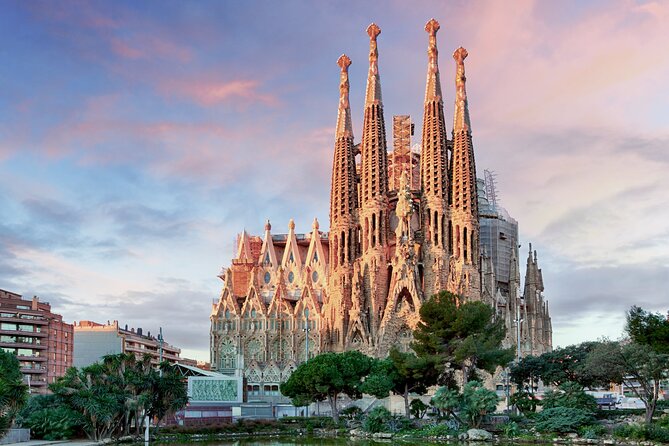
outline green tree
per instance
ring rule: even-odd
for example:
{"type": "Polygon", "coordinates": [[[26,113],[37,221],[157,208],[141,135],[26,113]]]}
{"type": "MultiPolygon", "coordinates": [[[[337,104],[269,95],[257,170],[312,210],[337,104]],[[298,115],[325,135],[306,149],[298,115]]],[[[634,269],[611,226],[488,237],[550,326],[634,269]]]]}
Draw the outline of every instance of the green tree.
{"type": "Polygon", "coordinates": [[[452,367],[456,367],[462,371],[464,383],[476,375],[476,370],[481,369],[493,374],[497,366],[504,366],[514,358],[514,348],[501,348],[506,332],[504,321],[495,317],[495,310],[490,306],[478,301],[461,303],[456,295],[443,290],[432,297],[421,306],[420,313],[421,319],[414,333],[415,342],[411,346],[419,357],[426,358],[433,357],[438,359],[439,363],[444,365],[440,379],[441,384],[452,384],[452,367]]]}
{"type": "Polygon", "coordinates": [[[595,348],[599,346],[600,342],[584,342],[580,344],[572,345],[542,354],[539,359],[543,362],[541,374],[541,378],[544,383],[558,386],[567,382],[575,382],[584,388],[591,388],[608,385],[608,382],[597,375],[592,373],[592,369],[586,365],[589,355],[595,348]]]}
{"type": "Polygon", "coordinates": [[[30,428],[32,437],[47,440],[61,440],[73,438],[82,432],[84,420],[80,413],[72,409],[61,400],[58,396],[51,394],[45,395],[36,395],[31,397],[19,416],[19,422],[22,427],[30,428]]]}
{"type": "Polygon", "coordinates": [[[658,353],[663,354],[669,354],[669,319],[661,314],[648,312],[637,306],[633,306],[627,314],[627,318],[626,330],[630,337],[635,343],[649,346],[658,353]]]}
{"type": "Polygon", "coordinates": [[[418,419],[422,419],[425,415],[429,407],[429,406],[419,399],[418,398],[411,400],[410,407],[410,411],[414,418],[418,419]]]}
{"type": "Polygon", "coordinates": [[[23,382],[18,359],[14,354],[6,352],[0,348],[0,437],[2,437],[11,426],[18,413],[27,401],[28,393],[28,388],[23,382]]]}
{"type": "Polygon", "coordinates": [[[363,382],[372,370],[375,360],[357,351],[348,351],[341,353],[323,353],[300,365],[291,375],[287,381],[281,384],[281,393],[290,398],[295,405],[300,406],[327,399],[330,405],[334,420],[338,423],[338,417],[337,399],[340,394],[344,394],[353,399],[358,399],[362,396],[363,382]]]}
{"type": "Polygon", "coordinates": [[[630,343],[623,345],[617,342],[606,342],[600,344],[590,355],[588,359],[588,365],[592,374],[599,376],[603,380],[626,385],[645,405],[645,423],[650,423],[655,412],[660,389],[661,380],[666,379],[669,366],[669,355],[658,353],[649,345],[630,343]]]}
{"type": "Polygon", "coordinates": [[[100,363],[93,364],[82,369],[71,368],[49,388],[65,404],[83,416],[83,428],[88,437],[97,441],[115,435],[128,435],[133,425],[135,429],[135,434],[139,434],[144,425],[146,415],[162,418],[169,410],[177,410],[185,405],[187,401],[185,387],[174,370],[170,370],[167,364],[163,364],[163,377],[151,364],[150,357],[146,356],[141,360],[137,360],[131,353],[105,356],[100,363]]]}
{"type": "Polygon", "coordinates": [[[378,361],[371,374],[365,381],[363,388],[363,392],[383,397],[390,392],[403,397],[406,418],[410,418],[410,393],[424,395],[427,391],[429,386],[436,384],[439,373],[433,357],[418,357],[413,353],[400,352],[397,348],[392,347],[386,360],[378,361]]]}
{"type": "Polygon", "coordinates": [[[538,356],[540,357],[530,355],[520,359],[520,362],[513,364],[510,369],[510,380],[517,385],[519,389],[523,389],[529,393],[533,393],[537,387],[546,366],[543,356],[538,356]]]}

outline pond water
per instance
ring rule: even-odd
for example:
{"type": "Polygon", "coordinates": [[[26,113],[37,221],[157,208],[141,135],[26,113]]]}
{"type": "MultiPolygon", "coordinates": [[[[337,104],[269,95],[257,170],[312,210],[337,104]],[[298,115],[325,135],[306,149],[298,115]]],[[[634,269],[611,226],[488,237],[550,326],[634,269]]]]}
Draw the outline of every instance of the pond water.
{"type": "MultiPolygon", "coordinates": [[[[417,439],[410,440],[406,439],[386,440],[355,440],[348,438],[327,438],[305,437],[281,437],[261,439],[234,439],[209,442],[197,442],[205,446],[297,446],[301,445],[318,446],[339,446],[350,445],[361,446],[402,445],[406,446],[417,445],[426,445],[431,446],[450,444],[454,445],[463,443],[453,442],[430,442],[425,440],[417,439]]],[[[152,443],[153,446],[193,446],[194,443],[152,443]]],[[[512,446],[514,443],[507,443],[503,446],[512,446]]],[[[483,445],[493,443],[480,443],[483,445]]],[[[543,446],[539,444],[535,446],[543,446]]]]}

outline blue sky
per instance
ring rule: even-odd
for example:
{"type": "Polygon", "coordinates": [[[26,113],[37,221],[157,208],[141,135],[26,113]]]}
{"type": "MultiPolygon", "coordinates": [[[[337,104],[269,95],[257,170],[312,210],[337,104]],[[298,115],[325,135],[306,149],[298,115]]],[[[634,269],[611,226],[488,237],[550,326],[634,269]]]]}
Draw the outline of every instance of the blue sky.
{"type": "Polygon", "coordinates": [[[496,170],[503,204],[519,222],[523,249],[530,240],[538,251],[554,322],[555,345],[621,334],[625,310],[634,304],[665,312],[669,298],[665,283],[669,272],[669,202],[667,196],[669,80],[669,6],[662,2],[409,2],[14,2],[0,4],[0,288],[46,299],[68,320],[114,320],[154,331],[162,324],[167,340],[183,348],[186,355],[208,359],[208,314],[221,286],[216,273],[230,261],[235,235],[244,228],[259,234],[267,217],[278,233],[294,217],[299,231],[308,231],[315,216],[327,227],[329,183],[339,77],[336,60],[343,51],[354,61],[350,69],[354,133],[359,136],[368,50],[365,29],[372,20],[380,25],[379,58],[386,122],[395,114],[412,114],[420,136],[428,40],[422,26],[433,16],[442,23],[438,39],[447,117],[453,113],[453,52],[460,44],[467,48],[468,90],[478,169],[496,170]]]}

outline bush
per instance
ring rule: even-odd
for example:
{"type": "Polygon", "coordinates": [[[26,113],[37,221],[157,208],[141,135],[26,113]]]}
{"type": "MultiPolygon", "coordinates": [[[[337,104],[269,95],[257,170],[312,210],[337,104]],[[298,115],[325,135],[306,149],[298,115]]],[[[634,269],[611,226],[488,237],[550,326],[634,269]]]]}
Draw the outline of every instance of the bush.
{"type": "Polygon", "coordinates": [[[382,406],[378,406],[373,409],[368,413],[363,422],[363,430],[370,433],[375,433],[384,431],[387,422],[392,419],[392,415],[386,408],[382,406]]]}
{"type": "Polygon", "coordinates": [[[416,398],[411,401],[410,406],[410,413],[417,419],[422,419],[427,411],[429,406],[425,404],[421,399],[416,398]]]}
{"type": "Polygon", "coordinates": [[[18,420],[22,427],[30,428],[33,437],[46,440],[60,440],[74,438],[83,434],[84,417],[78,412],[63,404],[58,398],[53,395],[36,395],[29,399],[28,403],[21,412],[18,420]]]}
{"type": "Polygon", "coordinates": [[[356,420],[361,418],[362,414],[362,410],[358,407],[354,405],[352,405],[340,411],[339,412],[339,416],[344,419],[347,420],[356,420]]]}
{"type": "Polygon", "coordinates": [[[505,437],[511,438],[520,436],[521,431],[520,426],[514,421],[509,421],[502,426],[502,431],[505,437]]]}
{"type": "Polygon", "coordinates": [[[547,391],[543,397],[542,404],[545,409],[560,407],[579,409],[594,413],[597,409],[596,399],[592,396],[585,393],[585,392],[579,384],[572,382],[565,382],[559,386],[557,391],[547,391]]]}
{"type": "Polygon", "coordinates": [[[593,424],[595,420],[593,415],[589,411],[581,409],[565,407],[552,407],[544,410],[537,415],[536,420],[536,427],[538,431],[545,432],[565,433],[572,432],[577,432],[579,428],[588,425],[593,424]]]}
{"type": "Polygon", "coordinates": [[[669,443],[669,429],[663,427],[655,424],[646,425],[632,424],[618,426],[613,433],[614,437],[623,439],[642,440],[647,440],[666,443],[669,443]]]}
{"type": "Polygon", "coordinates": [[[606,427],[600,424],[594,424],[592,425],[584,426],[579,429],[579,436],[586,439],[598,439],[607,433],[606,427]]]}
{"type": "Polygon", "coordinates": [[[458,435],[458,430],[452,424],[446,423],[437,424],[428,426],[424,432],[426,436],[431,437],[445,437],[449,435],[458,435]]]}

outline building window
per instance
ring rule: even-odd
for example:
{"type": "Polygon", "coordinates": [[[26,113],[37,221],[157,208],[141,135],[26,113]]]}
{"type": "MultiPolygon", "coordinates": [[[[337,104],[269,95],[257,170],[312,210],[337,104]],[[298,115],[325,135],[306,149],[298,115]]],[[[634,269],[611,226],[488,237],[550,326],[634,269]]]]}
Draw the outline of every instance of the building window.
{"type": "Polygon", "coordinates": [[[293,271],[290,271],[288,275],[288,279],[290,283],[293,283],[294,279],[294,275],[293,271]]]}
{"type": "Polygon", "coordinates": [[[265,272],[264,276],[264,280],[265,284],[269,284],[269,283],[271,279],[271,274],[269,272],[265,272]]]}

